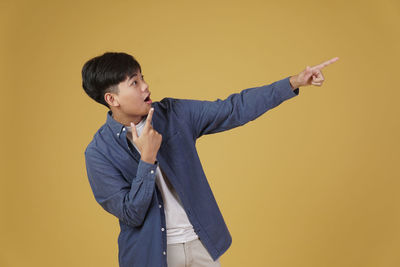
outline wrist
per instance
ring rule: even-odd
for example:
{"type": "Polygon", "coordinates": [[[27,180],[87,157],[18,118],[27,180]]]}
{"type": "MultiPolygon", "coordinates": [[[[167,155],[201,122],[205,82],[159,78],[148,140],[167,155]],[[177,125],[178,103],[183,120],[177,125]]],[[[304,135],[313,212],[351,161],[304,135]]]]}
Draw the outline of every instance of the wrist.
{"type": "Polygon", "coordinates": [[[152,164],[155,164],[156,160],[156,158],[154,157],[148,156],[146,155],[142,155],[141,158],[142,161],[152,164]]]}
{"type": "Polygon", "coordinates": [[[300,87],[300,85],[297,80],[298,80],[298,75],[293,75],[295,76],[291,76],[289,79],[290,84],[293,90],[294,90],[300,87]]]}

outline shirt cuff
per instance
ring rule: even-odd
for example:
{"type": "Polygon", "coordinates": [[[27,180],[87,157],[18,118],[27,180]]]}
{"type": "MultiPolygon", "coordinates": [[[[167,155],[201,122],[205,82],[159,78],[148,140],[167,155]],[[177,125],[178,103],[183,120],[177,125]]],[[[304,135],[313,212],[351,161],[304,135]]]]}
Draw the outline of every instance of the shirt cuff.
{"type": "Polygon", "coordinates": [[[275,87],[278,88],[278,94],[279,94],[281,98],[285,100],[293,97],[298,95],[299,93],[299,88],[293,89],[290,83],[290,76],[287,77],[276,82],[275,83],[275,87]]]}
{"type": "Polygon", "coordinates": [[[140,159],[138,166],[137,175],[138,178],[143,179],[146,177],[150,176],[150,178],[154,178],[155,180],[157,164],[152,164],[144,161],[140,159]]]}

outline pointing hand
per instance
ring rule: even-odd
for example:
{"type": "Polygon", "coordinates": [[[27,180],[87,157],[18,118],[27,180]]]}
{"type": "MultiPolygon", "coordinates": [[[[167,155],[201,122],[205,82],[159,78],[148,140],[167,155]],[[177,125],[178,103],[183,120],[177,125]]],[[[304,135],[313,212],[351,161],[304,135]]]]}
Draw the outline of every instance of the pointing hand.
{"type": "Polygon", "coordinates": [[[290,82],[293,88],[298,88],[298,87],[311,85],[320,86],[322,85],[325,79],[323,75],[321,69],[335,62],[340,58],[336,57],[319,64],[311,67],[307,66],[305,70],[303,70],[300,74],[290,77],[290,82]]]}
{"type": "Polygon", "coordinates": [[[131,122],[132,132],[132,140],[141,153],[141,159],[146,162],[154,164],[156,160],[156,156],[161,144],[162,139],[162,135],[157,132],[151,125],[151,122],[154,111],[154,108],[151,108],[146,119],[146,122],[140,137],[138,136],[135,125],[131,122]]]}

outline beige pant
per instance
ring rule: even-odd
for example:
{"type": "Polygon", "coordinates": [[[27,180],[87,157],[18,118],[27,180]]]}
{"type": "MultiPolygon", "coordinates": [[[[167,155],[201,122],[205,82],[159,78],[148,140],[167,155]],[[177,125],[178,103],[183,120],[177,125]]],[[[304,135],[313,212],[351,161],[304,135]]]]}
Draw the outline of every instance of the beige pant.
{"type": "Polygon", "coordinates": [[[195,240],[184,243],[171,244],[167,245],[167,261],[168,267],[221,267],[219,260],[213,261],[210,255],[202,243],[199,239],[195,239],[195,240]]]}

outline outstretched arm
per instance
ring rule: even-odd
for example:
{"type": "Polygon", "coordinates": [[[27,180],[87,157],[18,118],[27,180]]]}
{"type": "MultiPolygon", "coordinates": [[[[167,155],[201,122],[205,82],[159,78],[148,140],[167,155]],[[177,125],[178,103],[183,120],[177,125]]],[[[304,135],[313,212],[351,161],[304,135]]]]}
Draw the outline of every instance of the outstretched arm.
{"type": "Polygon", "coordinates": [[[230,94],[225,100],[218,99],[213,101],[182,99],[173,99],[173,108],[179,118],[186,123],[193,133],[193,140],[202,136],[202,135],[215,133],[235,128],[255,119],[270,109],[274,108],[284,101],[298,95],[299,91],[297,88],[293,90],[288,77],[270,84],[259,87],[250,88],[243,90],[239,93],[230,94]]]}
{"type": "Polygon", "coordinates": [[[312,85],[321,86],[324,80],[321,70],[324,67],[338,60],[338,58],[334,58],[313,67],[306,66],[306,69],[297,75],[288,77],[270,84],[259,87],[250,88],[243,90],[239,93],[232,94],[224,100],[218,99],[214,101],[206,101],[182,99],[174,99],[173,102],[174,109],[180,119],[186,122],[192,130],[194,139],[198,138],[203,135],[215,133],[235,128],[255,119],[270,109],[299,94],[299,87],[303,86],[312,85]]]}

